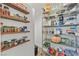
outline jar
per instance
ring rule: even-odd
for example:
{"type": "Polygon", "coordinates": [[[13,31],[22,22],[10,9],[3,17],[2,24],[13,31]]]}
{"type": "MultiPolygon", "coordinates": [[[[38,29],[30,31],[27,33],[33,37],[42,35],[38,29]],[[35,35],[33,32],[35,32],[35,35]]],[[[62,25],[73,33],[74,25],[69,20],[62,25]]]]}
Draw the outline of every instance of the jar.
{"type": "Polygon", "coordinates": [[[13,26],[11,26],[11,32],[15,32],[15,27],[13,26]]]}
{"type": "Polygon", "coordinates": [[[22,40],[24,41],[22,42],[25,42],[27,37],[28,36],[24,36],[22,40]]]}
{"type": "Polygon", "coordinates": [[[22,31],[25,32],[27,31],[27,26],[23,26],[22,31]]]}
{"type": "Polygon", "coordinates": [[[9,28],[7,26],[3,26],[3,32],[7,32],[7,28],[9,28]]]}
{"type": "Polygon", "coordinates": [[[15,32],[17,32],[17,28],[15,26],[15,32]]]}
{"type": "Polygon", "coordinates": [[[3,41],[3,48],[6,49],[10,47],[9,42],[7,41],[3,41]]]}
{"type": "Polygon", "coordinates": [[[4,47],[4,42],[1,42],[1,49],[5,48],[4,47]]]}
{"type": "Polygon", "coordinates": [[[10,32],[10,27],[8,25],[7,30],[7,32],[10,32]]]}
{"type": "Polygon", "coordinates": [[[2,14],[2,4],[0,4],[0,14],[2,14]]]}
{"type": "Polygon", "coordinates": [[[16,46],[17,44],[17,40],[16,39],[12,39],[11,42],[11,46],[16,46]]]}
{"type": "Polygon", "coordinates": [[[21,40],[21,44],[22,43],[26,41],[25,38],[22,38],[21,40]]]}
{"type": "Polygon", "coordinates": [[[20,28],[17,28],[17,32],[20,32],[20,28]]]}
{"type": "Polygon", "coordinates": [[[10,25],[9,30],[9,32],[11,32],[11,28],[12,29],[10,25]]]}
{"type": "Polygon", "coordinates": [[[20,32],[24,32],[22,30],[22,27],[19,27],[20,32]]]}
{"type": "Polygon", "coordinates": [[[23,38],[21,38],[20,41],[20,43],[23,43],[23,38]]]}
{"type": "Polygon", "coordinates": [[[21,44],[22,43],[21,38],[19,41],[18,39],[18,44],[21,44]]]}
{"type": "Polygon", "coordinates": [[[25,22],[27,19],[27,17],[25,15],[24,18],[25,22]]]}
{"type": "Polygon", "coordinates": [[[10,16],[10,12],[8,7],[6,6],[4,6],[4,11],[5,9],[4,14],[5,15],[10,16]]]}

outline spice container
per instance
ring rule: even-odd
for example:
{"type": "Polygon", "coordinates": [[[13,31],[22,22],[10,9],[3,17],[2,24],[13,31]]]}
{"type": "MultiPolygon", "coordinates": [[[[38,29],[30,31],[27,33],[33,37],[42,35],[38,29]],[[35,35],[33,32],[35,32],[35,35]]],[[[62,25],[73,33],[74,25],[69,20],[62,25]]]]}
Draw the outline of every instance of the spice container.
{"type": "Polygon", "coordinates": [[[28,36],[24,36],[23,38],[23,42],[25,42],[27,37],[28,36]]]}
{"type": "Polygon", "coordinates": [[[17,40],[17,44],[20,44],[20,41],[22,40],[17,40]]]}
{"type": "Polygon", "coordinates": [[[12,39],[11,42],[11,46],[16,46],[17,44],[17,40],[16,39],[12,39]]]}
{"type": "Polygon", "coordinates": [[[5,10],[3,14],[9,16],[10,16],[9,8],[6,6],[4,6],[4,10],[5,10]]]}
{"type": "Polygon", "coordinates": [[[26,41],[25,38],[21,38],[21,41],[20,42],[22,43],[26,41]]]}
{"type": "Polygon", "coordinates": [[[19,29],[22,33],[23,32],[22,27],[19,27],[19,29]]]}
{"type": "Polygon", "coordinates": [[[2,49],[9,48],[10,46],[8,41],[3,41],[1,45],[2,47],[2,49]]]}
{"type": "Polygon", "coordinates": [[[5,48],[4,47],[4,42],[1,42],[1,49],[5,48]]]}
{"type": "Polygon", "coordinates": [[[10,32],[10,28],[11,27],[7,26],[7,32],[10,32]]]}
{"type": "Polygon", "coordinates": [[[27,30],[27,26],[23,26],[22,31],[22,32],[26,32],[27,30]]]}
{"type": "Polygon", "coordinates": [[[21,32],[21,30],[22,29],[18,28],[18,32],[21,32]]]}
{"type": "Polygon", "coordinates": [[[20,32],[20,28],[16,28],[16,32],[20,32]]]}
{"type": "Polygon", "coordinates": [[[0,14],[2,14],[2,4],[0,4],[0,14]]]}
{"type": "Polygon", "coordinates": [[[15,32],[15,27],[13,26],[11,26],[11,32],[15,32]]]}
{"type": "Polygon", "coordinates": [[[22,38],[19,40],[21,42],[19,43],[23,43],[23,38],[22,38]]]}
{"type": "Polygon", "coordinates": [[[3,32],[7,32],[8,30],[7,31],[8,27],[7,26],[3,26],[2,28],[3,32]]]}
{"type": "Polygon", "coordinates": [[[18,14],[16,14],[17,17],[22,17],[18,14]]]}
{"type": "Polygon", "coordinates": [[[25,22],[27,19],[27,17],[25,15],[24,18],[25,22]]]}

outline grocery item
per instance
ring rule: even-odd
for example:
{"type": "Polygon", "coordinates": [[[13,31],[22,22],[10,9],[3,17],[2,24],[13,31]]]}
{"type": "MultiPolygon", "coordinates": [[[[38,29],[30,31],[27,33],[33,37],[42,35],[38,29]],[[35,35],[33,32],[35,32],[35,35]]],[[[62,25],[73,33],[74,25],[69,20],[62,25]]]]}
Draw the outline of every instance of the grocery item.
{"type": "Polygon", "coordinates": [[[71,46],[74,47],[74,40],[71,40],[71,46]]]}
{"type": "Polygon", "coordinates": [[[26,40],[27,36],[25,36],[19,39],[20,41],[20,43],[26,42],[26,40]]]}
{"type": "Polygon", "coordinates": [[[48,50],[49,53],[54,56],[56,52],[54,48],[49,47],[48,50]]]}
{"type": "Polygon", "coordinates": [[[16,46],[17,44],[17,39],[12,39],[11,42],[11,46],[16,46]]]}
{"type": "Polygon", "coordinates": [[[3,22],[0,22],[0,26],[4,25],[3,24],[3,22]]]}
{"type": "Polygon", "coordinates": [[[1,44],[1,49],[9,48],[10,46],[8,41],[3,41],[1,44]]]}
{"type": "Polygon", "coordinates": [[[17,17],[22,17],[18,14],[16,14],[17,17]]]}
{"type": "Polygon", "coordinates": [[[60,14],[59,17],[59,24],[60,26],[64,25],[64,19],[63,14],[60,14]]]}
{"type": "Polygon", "coordinates": [[[2,4],[0,4],[0,16],[2,13],[2,4]]]}
{"type": "Polygon", "coordinates": [[[29,38],[26,36],[25,35],[22,39],[24,43],[26,40],[26,38],[29,38]]]}
{"type": "Polygon", "coordinates": [[[20,32],[20,28],[15,28],[15,32],[20,32]]]}
{"type": "Polygon", "coordinates": [[[22,28],[22,32],[26,32],[27,30],[27,26],[23,26],[22,28]]]}
{"type": "Polygon", "coordinates": [[[56,30],[56,34],[62,34],[62,29],[59,27],[57,27],[56,30]]]}
{"type": "Polygon", "coordinates": [[[4,26],[0,29],[2,29],[2,32],[15,32],[15,27],[13,26],[4,26]]]}
{"type": "Polygon", "coordinates": [[[2,28],[2,32],[8,32],[8,26],[3,26],[2,28]]]}
{"type": "Polygon", "coordinates": [[[62,41],[62,43],[66,45],[70,46],[70,42],[71,42],[69,38],[64,38],[63,36],[62,41]]]}
{"type": "Polygon", "coordinates": [[[3,22],[0,22],[0,34],[2,31],[3,22]]]}
{"type": "Polygon", "coordinates": [[[25,16],[23,17],[26,22],[27,18],[27,17],[25,16]]]}
{"type": "Polygon", "coordinates": [[[44,9],[45,14],[46,13],[50,13],[52,9],[52,7],[50,3],[46,3],[48,4],[45,4],[44,9]]]}
{"type": "Polygon", "coordinates": [[[3,14],[7,16],[10,16],[10,12],[8,7],[6,6],[4,6],[4,10],[3,14]]]}
{"type": "MultiPolygon", "coordinates": [[[[7,49],[8,49],[18,45],[22,43],[26,42],[26,40],[27,36],[25,36],[19,39],[11,39],[11,41],[5,41],[1,42],[1,49],[4,49],[2,50],[7,49]]],[[[28,39],[28,41],[29,41],[29,40],[28,39]]]]}
{"type": "Polygon", "coordinates": [[[50,43],[48,42],[46,42],[43,44],[45,48],[48,48],[50,45],[50,43]]]}
{"type": "Polygon", "coordinates": [[[75,34],[71,29],[67,29],[66,32],[69,34],[75,34]]]}
{"type": "Polygon", "coordinates": [[[78,52],[76,50],[68,49],[64,49],[64,52],[66,56],[78,56],[78,52]]]}
{"type": "Polygon", "coordinates": [[[58,35],[54,35],[51,39],[52,42],[56,43],[60,43],[61,41],[61,37],[58,35]]]}
{"type": "Polygon", "coordinates": [[[57,48],[56,52],[56,56],[64,56],[64,50],[61,48],[57,48]]]}
{"type": "Polygon", "coordinates": [[[19,27],[20,28],[13,26],[2,26],[1,28],[2,32],[24,32],[28,31],[27,28],[27,26],[19,27]]]}

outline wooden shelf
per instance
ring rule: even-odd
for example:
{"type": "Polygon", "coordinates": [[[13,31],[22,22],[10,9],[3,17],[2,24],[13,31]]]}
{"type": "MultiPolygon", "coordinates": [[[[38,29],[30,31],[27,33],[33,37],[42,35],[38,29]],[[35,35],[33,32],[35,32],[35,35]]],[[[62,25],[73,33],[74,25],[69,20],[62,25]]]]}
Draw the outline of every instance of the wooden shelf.
{"type": "Polygon", "coordinates": [[[5,18],[11,20],[17,21],[25,23],[29,23],[31,21],[26,20],[28,21],[26,21],[16,16],[11,16],[1,15],[1,18],[5,18]]]}
{"type": "Polygon", "coordinates": [[[1,52],[3,52],[10,49],[18,46],[25,43],[29,42],[31,40],[28,40],[15,46],[9,47],[10,48],[1,49],[1,52]]]}
{"type": "Polygon", "coordinates": [[[27,31],[25,32],[2,32],[1,35],[9,34],[13,34],[22,33],[26,33],[31,31],[27,31]]]}
{"type": "Polygon", "coordinates": [[[9,6],[13,8],[26,14],[30,14],[29,13],[26,9],[22,9],[22,8],[13,3],[4,3],[4,4],[9,6]]]}

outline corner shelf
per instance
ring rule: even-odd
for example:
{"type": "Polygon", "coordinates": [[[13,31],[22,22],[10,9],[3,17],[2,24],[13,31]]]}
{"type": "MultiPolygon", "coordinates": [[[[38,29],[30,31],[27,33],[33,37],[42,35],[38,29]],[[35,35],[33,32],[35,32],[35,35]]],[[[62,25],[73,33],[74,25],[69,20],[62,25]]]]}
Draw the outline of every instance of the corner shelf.
{"type": "Polygon", "coordinates": [[[27,31],[25,32],[2,32],[1,35],[9,34],[13,34],[22,33],[27,33],[31,31],[27,31]]]}
{"type": "Polygon", "coordinates": [[[13,3],[4,3],[4,4],[13,8],[26,14],[30,14],[29,13],[27,10],[23,9],[15,4],[13,3]]]}
{"type": "Polygon", "coordinates": [[[1,18],[5,18],[11,20],[17,21],[25,23],[29,23],[31,21],[26,20],[28,21],[26,21],[16,16],[13,16],[1,15],[1,18]]]}
{"type": "Polygon", "coordinates": [[[6,51],[12,48],[14,48],[22,44],[29,42],[31,40],[28,40],[15,46],[9,47],[10,48],[1,49],[1,53],[2,52],[6,51]]]}

